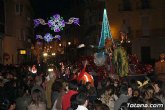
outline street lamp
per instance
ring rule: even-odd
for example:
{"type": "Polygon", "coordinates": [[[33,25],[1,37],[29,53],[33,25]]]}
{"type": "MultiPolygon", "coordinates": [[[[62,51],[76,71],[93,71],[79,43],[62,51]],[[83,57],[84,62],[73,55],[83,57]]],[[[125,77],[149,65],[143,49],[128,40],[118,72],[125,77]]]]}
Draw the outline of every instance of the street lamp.
{"type": "Polygon", "coordinates": [[[61,47],[62,45],[60,42],[59,46],[61,47]]]}
{"type": "Polygon", "coordinates": [[[54,69],[50,68],[49,67],[48,72],[53,72],[53,70],[54,69]]]}
{"type": "Polygon", "coordinates": [[[48,56],[48,53],[43,53],[43,56],[46,57],[48,56]]]}
{"type": "Polygon", "coordinates": [[[52,56],[55,56],[56,54],[57,53],[52,53],[52,56]]]}
{"type": "Polygon", "coordinates": [[[71,42],[68,42],[68,45],[71,45],[71,42]]]}

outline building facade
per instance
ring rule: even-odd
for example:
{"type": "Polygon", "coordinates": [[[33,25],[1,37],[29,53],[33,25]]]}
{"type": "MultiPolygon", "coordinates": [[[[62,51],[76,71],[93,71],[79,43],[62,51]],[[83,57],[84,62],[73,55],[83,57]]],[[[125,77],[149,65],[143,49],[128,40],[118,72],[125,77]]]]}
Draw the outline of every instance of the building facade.
{"type": "Polygon", "coordinates": [[[163,0],[156,0],[158,1],[152,0],[118,0],[114,2],[113,0],[106,0],[106,5],[112,33],[112,35],[115,39],[119,39],[119,35],[121,31],[122,32],[127,33],[128,37],[132,40],[132,53],[133,53],[137,54],[141,61],[147,62],[148,61],[152,59],[158,59],[160,54],[165,52],[164,44],[165,42],[165,12],[164,14],[165,8],[165,1],[163,0]]]}
{"type": "Polygon", "coordinates": [[[5,15],[5,32],[3,40],[3,63],[6,64],[17,64],[24,63],[27,56],[28,56],[29,52],[28,48],[30,48],[30,42],[29,38],[32,36],[33,36],[32,15],[32,8],[30,2],[27,0],[6,0],[4,1],[5,15]],[[21,50],[26,50],[26,54],[24,55],[22,55],[18,52],[21,50]]]}
{"type": "Polygon", "coordinates": [[[3,44],[2,45],[3,41],[2,43],[3,39],[3,38],[5,30],[5,13],[4,4],[4,0],[0,0],[0,8],[1,6],[0,15],[0,63],[2,63],[3,55],[3,46],[2,48],[3,44]]]}

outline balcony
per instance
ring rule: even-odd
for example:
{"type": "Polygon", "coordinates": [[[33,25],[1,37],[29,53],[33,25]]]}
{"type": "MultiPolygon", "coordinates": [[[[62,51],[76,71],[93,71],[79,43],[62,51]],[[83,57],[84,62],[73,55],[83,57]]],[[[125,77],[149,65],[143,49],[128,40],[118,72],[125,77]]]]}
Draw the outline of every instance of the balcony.
{"type": "Polygon", "coordinates": [[[141,10],[145,10],[152,9],[151,4],[148,0],[148,2],[144,1],[143,2],[139,3],[141,2],[137,2],[136,5],[136,9],[141,10]]]}

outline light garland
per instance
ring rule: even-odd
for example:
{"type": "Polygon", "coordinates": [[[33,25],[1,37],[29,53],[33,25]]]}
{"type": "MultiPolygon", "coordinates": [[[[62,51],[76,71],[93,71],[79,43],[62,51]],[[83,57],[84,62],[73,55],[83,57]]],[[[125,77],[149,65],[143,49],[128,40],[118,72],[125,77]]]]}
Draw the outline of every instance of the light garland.
{"type": "Polygon", "coordinates": [[[44,36],[40,35],[36,35],[36,39],[43,39],[47,42],[51,42],[54,38],[55,39],[61,40],[61,36],[59,35],[57,35],[53,36],[52,34],[48,33],[47,32],[44,36]]]}
{"type": "Polygon", "coordinates": [[[40,18],[38,19],[34,19],[34,27],[38,27],[40,24],[43,25],[47,25],[52,29],[50,30],[54,30],[54,32],[60,32],[60,31],[64,29],[62,28],[64,28],[66,24],[73,24],[81,26],[79,24],[79,18],[72,17],[67,21],[69,22],[66,22],[62,19],[64,18],[59,15],[60,14],[55,14],[57,15],[53,15],[53,16],[49,18],[51,19],[47,21],[49,22],[45,22],[45,20],[40,18]]]}

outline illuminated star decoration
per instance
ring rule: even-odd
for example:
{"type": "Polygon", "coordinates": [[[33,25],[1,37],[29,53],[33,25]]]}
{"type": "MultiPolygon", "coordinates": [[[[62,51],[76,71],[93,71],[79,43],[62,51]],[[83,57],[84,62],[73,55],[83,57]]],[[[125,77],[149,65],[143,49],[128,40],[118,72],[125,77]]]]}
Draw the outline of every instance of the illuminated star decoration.
{"type": "Polygon", "coordinates": [[[64,28],[66,24],[74,24],[80,26],[79,23],[79,18],[72,17],[67,21],[69,22],[66,22],[62,19],[64,18],[59,15],[59,14],[55,14],[57,15],[52,15],[54,16],[50,17],[50,20],[48,20],[47,24],[44,19],[38,18],[40,19],[34,19],[34,27],[36,27],[40,25],[40,24],[43,25],[47,25],[52,29],[50,30],[54,30],[54,32],[60,32],[60,31],[64,29],[62,28],[64,28]]]}
{"type": "Polygon", "coordinates": [[[48,33],[47,32],[44,36],[40,35],[36,35],[36,39],[43,39],[47,42],[51,42],[54,38],[55,39],[61,40],[61,36],[59,35],[57,35],[53,36],[52,34],[48,33]]]}
{"type": "Polygon", "coordinates": [[[59,32],[64,29],[62,28],[65,27],[65,22],[62,17],[59,17],[61,16],[57,14],[55,15],[52,17],[51,16],[49,21],[48,22],[48,26],[52,29],[50,30],[54,30],[54,32],[59,32]]]}

